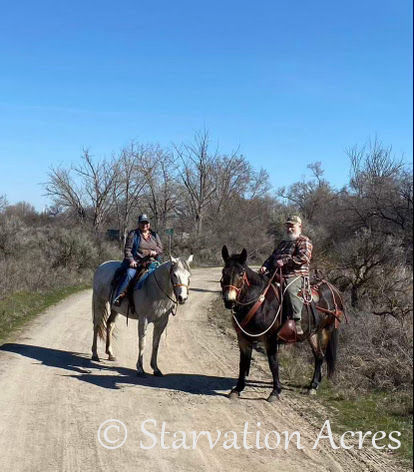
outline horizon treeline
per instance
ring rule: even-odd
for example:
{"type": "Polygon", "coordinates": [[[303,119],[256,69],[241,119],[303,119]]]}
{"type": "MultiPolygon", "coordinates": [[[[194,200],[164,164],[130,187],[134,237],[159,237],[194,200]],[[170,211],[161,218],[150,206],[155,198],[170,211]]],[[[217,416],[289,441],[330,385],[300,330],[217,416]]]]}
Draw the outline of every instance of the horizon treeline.
{"type": "Polygon", "coordinates": [[[193,142],[165,149],[155,144],[132,143],[108,159],[95,159],[86,148],[79,161],[70,166],[51,167],[43,190],[50,199],[49,210],[39,213],[27,201],[9,205],[6,196],[0,197],[0,265],[3,273],[0,297],[22,288],[39,290],[60,279],[63,283],[85,270],[91,270],[108,257],[122,258],[122,248],[127,232],[136,227],[137,216],[144,212],[150,217],[153,229],[159,232],[168,254],[167,229],[172,229],[172,254],[194,253],[197,264],[221,264],[221,248],[225,244],[235,253],[246,247],[249,254],[249,263],[262,263],[283,236],[283,224],[289,213],[299,214],[303,220],[303,231],[312,239],[314,246],[312,266],[331,280],[348,296],[353,308],[360,307],[372,313],[402,319],[412,313],[412,264],[413,192],[412,171],[386,147],[376,140],[367,146],[348,148],[350,181],[343,189],[336,189],[326,180],[320,162],[309,163],[312,177],[278,189],[272,189],[266,169],[256,169],[238,150],[227,155],[212,147],[207,131],[196,133],[193,142]],[[118,241],[112,244],[107,234],[117,235],[118,241]]]}

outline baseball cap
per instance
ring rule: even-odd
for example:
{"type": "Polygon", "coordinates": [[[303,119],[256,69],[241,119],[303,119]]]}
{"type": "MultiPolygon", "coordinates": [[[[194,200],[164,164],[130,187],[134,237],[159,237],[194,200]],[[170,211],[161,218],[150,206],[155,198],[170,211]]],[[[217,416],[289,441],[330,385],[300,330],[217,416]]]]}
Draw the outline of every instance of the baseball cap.
{"type": "Polygon", "coordinates": [[[148,223],[150,222],[148,216],[145,214],[141,214],[140,216],[139,214],[138,221],[140,223],[146,222],[148,223]]]}
{"type": "Polygon", "coordinates": [[[295,215],[291,215],[293,216],[289,216],[286,221],[286,224],[297,224],[302,225],[302,221],[300,217],[295,215]]]}

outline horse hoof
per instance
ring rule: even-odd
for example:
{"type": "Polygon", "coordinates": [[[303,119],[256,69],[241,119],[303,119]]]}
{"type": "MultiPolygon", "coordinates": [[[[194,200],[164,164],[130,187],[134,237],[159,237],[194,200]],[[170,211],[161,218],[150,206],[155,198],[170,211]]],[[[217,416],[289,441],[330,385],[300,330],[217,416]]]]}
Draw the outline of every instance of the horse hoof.
{"type": "Polygon", "coordinates": [[[162,377],[165,375],[159,370],[154,370],[154,373],[153,371],[154,376],[158,377],[162,377]]]}
{"type": "Polygon", "coordinates": [[[316,389],[312,388],[310,388],[308,392],[309,395],[316,395],[317,391],[316,389]]]}
{"type": "Polygon", "coordinates": [[[117,360],[116,357],[110,354],[109,353],[108,360],[111,361],[115,361],[117,360]]]}
{"type": "Polygon", "coordinates": [[[92,360],[95,361],[100,362],[100,359],[98,355],[97,354],[93,354],[95,355],[92,355],[92,360]]]}
{"type": "Polygon", "coordinates": [[[239,391],[233,390],[228,394],[228,398],[231,399],[239,399],[240,395],[239,391]]]}
{"type": "Polygon", "coordinates": [[[137,371],[137,376],[143,378],[147,377],[147,373],[146,375],[145,371],[137,371]]]}
{"type": "Polygon", "coordinates": [[[280,401],[280,396],[277,394],[272,393],[272,395],[271,393],[267,399],[267,402],[272,403],[278,401],[280,401]]]}

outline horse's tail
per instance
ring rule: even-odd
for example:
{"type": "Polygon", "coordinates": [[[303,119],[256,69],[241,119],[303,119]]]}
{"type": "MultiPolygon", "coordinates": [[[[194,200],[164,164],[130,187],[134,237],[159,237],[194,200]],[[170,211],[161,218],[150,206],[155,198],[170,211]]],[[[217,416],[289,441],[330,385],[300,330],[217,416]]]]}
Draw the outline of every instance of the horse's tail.
{"type": "Polygon", "coordinates": [[[325,353],[325,357],[327,364],[327,368],[328,372],[327,375],[329,379],[334,375],[337,357],[338,339],[338,329],[334,328],[331,333],[330,336],[325,353]]]}
{"type": "Polygon", "coordinates": [[[94,290],[92,301],[92,305],[93,321],[94,327],[97,331],[99,339],[106,340],[106,330],[107,320],[110,315],[110,307],[109,303],[105,300],[98,297],[94,290]]]}

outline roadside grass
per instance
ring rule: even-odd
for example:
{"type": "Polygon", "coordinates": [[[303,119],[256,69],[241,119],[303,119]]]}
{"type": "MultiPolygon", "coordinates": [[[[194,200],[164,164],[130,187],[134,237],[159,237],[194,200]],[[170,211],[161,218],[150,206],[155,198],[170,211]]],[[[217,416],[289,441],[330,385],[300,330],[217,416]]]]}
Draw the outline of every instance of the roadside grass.
{"type": "MultiPolygon", "coordinates": [[[[350,384],[346,377],[338,379],[328,380],[324,371],[324,378],[316,395],[307,397],[302,414],[307,417],[313,417],[321,427],[325,420],[329,419],[333,432],[340,435],[347,431],[385,431],[387,435],[393,431],[398,431],[402,434],[398,438],[401,442],[401,447],[396,450],[387,450],[404,469],[410,470],[413,458],[413,400],[412,391],[402,390],[391,391],[369,390],[360,388],[358,384],[358,372],[355,372],[354,383],[350,384]]],[[[281,377],[282,384],[297,394],[303,394],[313,375],[313,356],[308,346],[290,346],[281,347],[279,356],[281,377]]],[[[208,319],[218,330],[234,339],[236,336],[233,328],[229,311],[224,309],[222,300],[218,297],[208,309],[208,319]]],[[[364,447],[373,447],[368,436],[364,443],[364,447]]],[[[347,368],[346,362],[342,362],[338,370],[347,368]]],[[[384,439],[379,445],[387,444],[384,439]]],[[[264,354],[256,352],[255,356],[264,354]]]]}
{"type": "Polygon", "coordinates": [[[45,292],[26,292],[28,291],[17,292],[0,301],[0,345],[10,338],[13,334],[27,322],[43,311],[47,308],[55,304],[70,295],[82,290],[90,288],[90,284],[82,284],[59,288],[45,292]]]}
{"type": "MultiPolygon", "coordinates": [[[[413,456],[413,414],[412,393],[405,391],[388,392],[384,391],[358,391],[355,385],[344,385],[344,383],[326,379],[326,371],[316,396],[310,397],[307,405],[322,424],[325,420],[329,419],[333,432],[340,435],[347,431],[369,431],[373,432],[384,431],[387,435],[393,431],[401,432],[401,437],[394,436],[401,441],[401,447],[395,450],[387,450],[388,454],[393,455],[407,470],[411,467],[413,456]],[[328,418],[325,411],[321,414],[317,409],[320,402],[328,411],[328,418]]],[[[313,366],[295,349],[288,348],[281,350],[280,357],[282,384],[289,385],[303,386],[303,389],[308,385],[313,374],[313,366]]],[[[369,436],[364,443],[364,447],[372,447],[369,436]]],[[[379,443],[379,445],[389,444],[385,439],[379,443]]]]}

